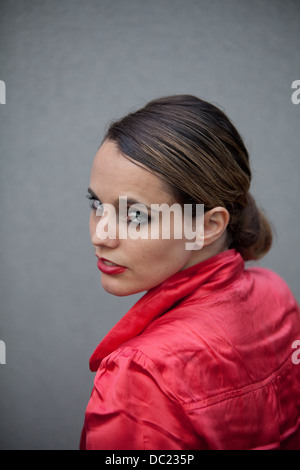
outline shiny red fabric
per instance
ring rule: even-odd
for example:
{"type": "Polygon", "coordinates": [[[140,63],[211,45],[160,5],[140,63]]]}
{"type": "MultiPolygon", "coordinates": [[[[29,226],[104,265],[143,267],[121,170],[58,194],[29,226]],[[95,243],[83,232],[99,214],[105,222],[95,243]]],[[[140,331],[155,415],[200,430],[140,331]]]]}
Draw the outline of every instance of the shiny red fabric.
{"type": "Polygon", "coordinates": [[[80,448],[90,450],[102,449],[109,450],[224,450],[283,449],[300,450],[300,366],[293,361],[293,342],[300,339],[300,314],[298,305],[284,281],[272,271],[258,267],[245,268],[243,258],[234,250],[229,250],[176,274],[144,295],[115,326],[102,341],[91,357],[90,368],[96,372],[93,390],[87,408],[80,448]]]}

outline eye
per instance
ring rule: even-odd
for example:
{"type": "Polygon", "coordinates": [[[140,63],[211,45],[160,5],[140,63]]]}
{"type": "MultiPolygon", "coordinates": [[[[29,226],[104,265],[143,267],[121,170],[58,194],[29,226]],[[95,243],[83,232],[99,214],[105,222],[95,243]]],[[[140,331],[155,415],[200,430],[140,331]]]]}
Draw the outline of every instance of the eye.
{"type": "Polygon", "coordinates": [[[128,212],[128,217],[129,221],[130,221],[137,225],[144,224],[150,220],[150,219],[148,216],[148,214],[146,214],[138,210],[131,210],[129,211],[128,212]]]}
{"type": "Polygon", "coordinates": [[[88,193],[87,197],[89,201],[89,205],[92,211],[96,211],[96,215],[98,216],[102,216],[103,214],[103,205],[100,201],[95,198],[94,198],[89,194],[88,193]]]}

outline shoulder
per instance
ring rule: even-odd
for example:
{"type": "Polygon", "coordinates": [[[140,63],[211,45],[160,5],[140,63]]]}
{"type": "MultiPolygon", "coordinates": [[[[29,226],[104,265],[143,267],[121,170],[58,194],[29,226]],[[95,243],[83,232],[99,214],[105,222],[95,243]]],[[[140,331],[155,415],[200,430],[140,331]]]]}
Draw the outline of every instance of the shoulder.
{"type": "Polygon", "coordinates": [[[261,291],[265,296],[266,300],[273,298],[280,304],[291,303],[297,307],[297,302],[289,286],[285,280],[277,273],[269,269],[263,267],[251,266],[245,270],[246,275],[251,276],[255,284],[256,291],[261,291]]]}
{"type": "Polygon", "coordinates": [[[186,299],[174,308],[155,320],[139,335],[127,341],[101,362],[101,375],[112,369],[119,375],[121,371],[136,379],[145,376],[150,377],[171,396],[175,396],[182,403],[203,399],[216,393],[221,393],[262,381],[280,367],[290,355],[290,345],[293,339],[292,330],[296,336],[300,330],[299,308],[286,283],[275,273],[265,268],[251,267],[234,283],[234,287],[199,299],[195,297],[186,299]],[[257,351],[260,351],[259,358],[261,365],[257,370],[257,351]],[[266,345],[265,337],[270,338],[266,345]]]}
{"type": "Polygon", "coordinates": [[[131,345],[125,344],[106,357],[102,362],[96,374],[94,382],[94,389],[98,391],[101,395],[106,394],[117,403],[132,401],[133,407],[137,400],[141,402],[147,397],[156,396],[157,398],[163,395],[167,401],[171,401],[179,404],[180,400],[176,395],[175,390],[165,380],[159,369],[159,365],[144,351],[133,344],[131,345]]]}
{"type": "Polygon", "coordinates": [[[187,310],[181,306],[168,312],[154,322],[144,332],[128,341],[102,361],[98,377],[102,379],[103,375],[107,375],[107,371],[114,371],[115,379],[119,381],[122,375],[127,387],[134,383],[134,388],[146,389],[145,382],[149,388],[158,388],[164,396],[181,405],[191,401],[198,400],[200,396],[206,397],[207,384],[210,376],[217,378],[219,374],[220,362],[215,360],[215,356],[220,346],[216,344],[214,338],[218,333],[211,334],[214,330],[212,325],[201,327],[201,313],[193,307],[187,310]]]}
{"type": "Polygon", "coordinates": [[[100,449],[187,449],[199,448],[198,439],[185,412],[180,399],[171,383],[166,383],[153,360],[142,351],[128,346],[123,346],[107,356],[101,363],[95,378],[93,391],[86,412],[86,426],[90,441],[94,445],[101,445],[100,449]]]}
{"type": "Polygon", "coordinates": [[[289,288],[286,282],[279,274],[272,270],[265,267],[263,267],[253,263],[254,264],[250,264],[246,267],[244,272],[249,274],[256,278],[258,278],[267,282],[271,282],[271,283],[275,282],[276,284],[284,286],[285,288],[289,288]]]}

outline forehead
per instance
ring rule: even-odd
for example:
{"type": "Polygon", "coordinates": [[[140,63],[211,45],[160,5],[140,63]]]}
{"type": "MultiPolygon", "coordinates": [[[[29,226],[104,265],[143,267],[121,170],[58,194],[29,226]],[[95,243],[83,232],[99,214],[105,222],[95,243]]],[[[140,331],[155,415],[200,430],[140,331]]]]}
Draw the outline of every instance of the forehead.
{"type": "Polygon", "coordinates": [[[99,149],[94,160],[91,173],[90,186],[93,191],[101,198],[103,202],[109,203],[116,199],[120,196],[125,195],[146,203],[166,203],[171,202],[171,197],[163,186],[163,182],[155,175],[122,155],[115,143],[107,141],[105,141],[99,149]]]}

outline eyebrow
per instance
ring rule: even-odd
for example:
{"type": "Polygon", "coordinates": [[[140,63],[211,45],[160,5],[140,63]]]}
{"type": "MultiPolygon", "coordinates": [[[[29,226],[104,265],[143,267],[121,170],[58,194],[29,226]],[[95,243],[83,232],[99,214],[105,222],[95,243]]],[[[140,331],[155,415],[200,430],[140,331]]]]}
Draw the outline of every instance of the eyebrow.
{"type": "MultiPolygon", "coordinates": [[[[151,209],[147,204],[143,203],[140,202],[133,198],[127,198],[127,204],[128,206],[136,204],[141,204],[145,206],[150,212],[151,210],[151,209]]],[[[89,186],[88,191],[88,193],[95,199],[101,201],[101,200],[93,191],[89,186]]],[[[113,205],[116,209],[118,206],[119,200],[116,200],[113,204],[113,205]]]]}

